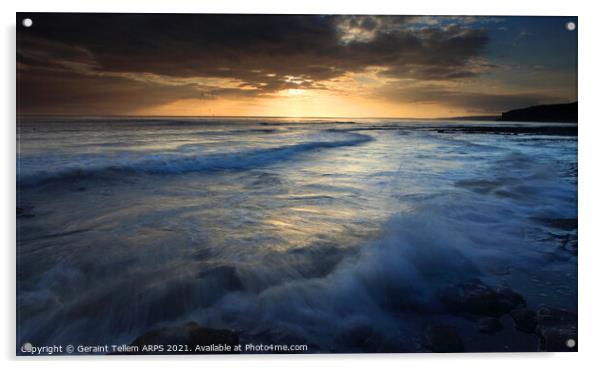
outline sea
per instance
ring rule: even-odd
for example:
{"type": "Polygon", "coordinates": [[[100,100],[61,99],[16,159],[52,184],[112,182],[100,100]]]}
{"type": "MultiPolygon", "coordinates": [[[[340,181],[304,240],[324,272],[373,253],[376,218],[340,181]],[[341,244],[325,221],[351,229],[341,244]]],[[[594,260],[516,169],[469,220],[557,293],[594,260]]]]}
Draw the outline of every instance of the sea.
{"type": "Polygon", "coordinates": [[[531,310],[544,306],[577,311],[577,136],[530,132],[470,132],[461,128],[478,126],[529,127],[554,126],[550,124],[446,120],[275,118],[81,117],[19,117],[17,120],[17,347],[28,341],[36,345],[70,344],[97,345],[127,344],[150,330],[195,322],[204,327],[236,331],[244,344],[307,344],[310,352],[429,352],[425,331],[431,324],[451,324],[461,333],[467,351],[536,351],[537,337],[516,331],[509,316],[502,317],[503,330],[490,336],[477,331],[474,319],[449,309],[441,297],[443,291],[467,280],[511,289],[522,296],[531,310]]]}

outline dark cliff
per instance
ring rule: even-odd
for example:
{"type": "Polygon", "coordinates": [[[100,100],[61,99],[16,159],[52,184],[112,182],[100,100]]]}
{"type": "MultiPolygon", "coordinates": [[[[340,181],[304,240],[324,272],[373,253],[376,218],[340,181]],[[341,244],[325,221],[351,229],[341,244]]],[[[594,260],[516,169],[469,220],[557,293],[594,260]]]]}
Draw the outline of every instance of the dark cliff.
{"type": "Polygon", "coordinates": [[[541,122],[577,122],[578,110],[577,102],[573,103],[563,104],[539,105],[520,109],[511,110],[502,114],[499,120],[504,121],[541,122]]]}

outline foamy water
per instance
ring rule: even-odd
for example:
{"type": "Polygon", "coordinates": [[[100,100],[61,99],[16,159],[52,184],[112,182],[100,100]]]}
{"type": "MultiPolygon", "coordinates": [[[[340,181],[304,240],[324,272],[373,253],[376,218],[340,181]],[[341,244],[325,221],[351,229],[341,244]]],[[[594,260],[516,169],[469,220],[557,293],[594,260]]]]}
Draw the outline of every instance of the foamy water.
{"type": "MultiPolygon", "coordinates": [[[[205,326],[240,331],[242,341],[260,343],[309,344],[312,352],[392,351],[422,351],[424,326],[439,321],[453,321],[470,335],[470,323],[446,310],[439,293],[452,284],[477,278],[487,284],[509,286],[521,294],[533,309],[541,305],[577,310],[577,272],[576,246],[576,229],[565,225],[577,219],[577,137],[565,136],[438,133],[436,128],[461,123],[381,120],[342,122],[324,120],[242,119],[47,119],[23,120],[19,125],[18,204],[27,214],[18,218],[18,343],[28,341],[37,344],[125,344],[152,328],[196,321],[205,326]],[[369,330],[370,341],[355,342],[369,330]]],[[[478,351],[495,348],[524,349],[526,345],[509,332],[488,343],[476,337],[466,345],[478,351]]]]}

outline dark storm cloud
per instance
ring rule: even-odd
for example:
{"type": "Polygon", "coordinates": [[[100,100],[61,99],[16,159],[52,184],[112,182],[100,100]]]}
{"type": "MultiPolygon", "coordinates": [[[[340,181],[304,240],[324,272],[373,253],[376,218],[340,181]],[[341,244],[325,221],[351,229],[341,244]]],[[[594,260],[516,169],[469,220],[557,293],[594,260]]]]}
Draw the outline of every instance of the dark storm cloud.
{"type": "MultiPolygon", "coordinates": [[[[382,75],[391,78],[410,78],[424,80],[457,79],[477,76],[482,71],[472,62],[479,58],[488,40],[487,30],[456,25],[443,26],[437,25],[415,28],[416,18],[397,16],[317,16],[215,15],[85,14],[31,14],[35,25],[28,29],[20,28],[17,43],[17,61],[23,77],[23,70],[42,69],[49,75],[56,74],[50,84],[59,82],[60,78],[77,79],[76,75],[85,75],[79,83],[56,86],[63,90],[69,87],[86,89],[85,78],[100,79],[103,73],[108,80],[100,84],[116,83],[117,87],[128,82],[132,74],[150,74],[173,78],[221,77],[239,81],[240,85],[209,92],[198,82],[184,83],[180,92],[173,86],[173,98],[188,96],[203,98],[225,94],[267,94],[288,88],[320,88],[322,82],[342,75],[347,72],[359,72],[368,67],[379,67],[382,75]]],[[[44,95],[38,91],[51,88],[38,86],[30,78],[26,81],[23,90],[27,99],[40,99],[37,104],[44,104],[44,95]]],[[[98,87],[87,87],[94,92],[98,87]]]]}
{"type": "Polygon", "coordinates": [[[185,84],[171,85],[162,84],[158,87],[156,83],[127,78],[101,75],[79,74],[64,70],[42,69],[33,69],[20,70],[18,77],[19,81],[18,90],[18,111],[33,112],[42,111],[48,114],[85,114],[90,113],[112,115],[145,108],[149,106],[165,104],[182,99],[212,99],[221,96],[237,96],[242,97],[250,95],[253,91],[240,89],[204,87],[192,84],[185,84]],[[26,96],[21,95],[24,91],[26,96]]]}
{"type": "Polygon", "coordinates": [[[190,98],[200,95],[197,90],[189,86],[185,86],[154,88],[145,83],[122,78],[81,75],[68,72],[55,71],[50,73],[46,70],[28,70],[20,72],[18,90],[18,111],[35,112],[40,111],[51,114],[85,114],[91,111],[95,114],[112,114],[142,108],[151,104],[162,104],[181,98],[190,98]],[[24,91],[26,96],[21,95],[24,91]]]}

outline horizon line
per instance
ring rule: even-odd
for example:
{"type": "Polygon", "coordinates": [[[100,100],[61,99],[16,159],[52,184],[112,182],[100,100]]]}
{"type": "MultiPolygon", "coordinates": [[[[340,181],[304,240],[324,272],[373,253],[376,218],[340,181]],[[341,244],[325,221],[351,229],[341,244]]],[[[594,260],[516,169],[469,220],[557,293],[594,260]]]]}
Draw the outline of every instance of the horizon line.
{"type": "Polygon", "coordinates": [[[118,117],[147,118],[277,118],[300,119],[406,119],[429,120],[453,119],[472,118],[491,118],[500,117],[502,113],[494,114],[485,114],[458,116],[432,117],[412,117],[390,116],[330,116],[288,116],[266,115],[145,115],[123,114],[54,114],[32,113],[16,113],[17,118],[25,116],[46,117],[97,117],[101,118],[108,117],[120,118],[118,117]]]}

